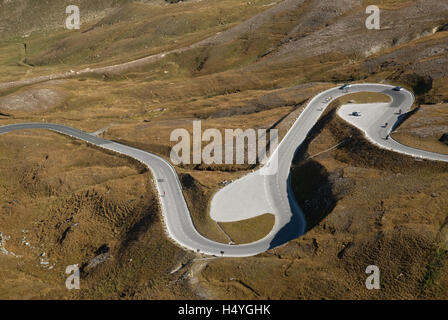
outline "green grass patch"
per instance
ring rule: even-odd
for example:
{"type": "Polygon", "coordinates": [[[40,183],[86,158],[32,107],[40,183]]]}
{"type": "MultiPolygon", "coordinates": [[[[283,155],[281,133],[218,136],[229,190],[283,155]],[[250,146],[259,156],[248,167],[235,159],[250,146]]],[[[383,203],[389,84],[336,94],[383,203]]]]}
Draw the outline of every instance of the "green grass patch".
{"type": "Polygon", "coordinates": [[[422,284],[423,291],[424,291],[432,287],[437,281],[440,275],[440,274],[444,267],[448,258],[448,250],[444,248],[438,248],[435,252],[431,262],[428,264],[427,269],[423,277],[422,284]]]}
{"type": "Polygon", "coordinates": [[[221,227],[230,237],[236,244],[241,244],[253,242],[261,239],[269,233],[274,225],[275,221],[275,216],[271,214],[265,214],[260,216],[245,220],[236,222],[224,223],[218,223],[221,227]]]}

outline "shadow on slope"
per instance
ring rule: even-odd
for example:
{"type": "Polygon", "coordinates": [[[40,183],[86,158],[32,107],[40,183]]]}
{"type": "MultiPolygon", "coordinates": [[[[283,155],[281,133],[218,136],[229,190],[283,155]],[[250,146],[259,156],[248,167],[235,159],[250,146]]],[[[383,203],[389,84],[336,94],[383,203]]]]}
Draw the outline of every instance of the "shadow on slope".
{"type": "MultiPolygon", "coordinates": [[[[333,119],[335,113],[335,109],[330,109],[316,124],[309,133],[305,141],[297,149],[292,165],[287,184],[288,188],[288,200],[293,214],[289,223],[280,230],[270,244],[270,248],[277,247],[306,233],[320,223],[334,208],[342,195],[342,192],[335,194],[334,189],[342,189],[337,186],[339,181],[345,181],[341,170],[330,173],[320,164],[316,161],[308,158],[308,148],[311,143],[321,132],[327,123],[333,119]]],[[[346,187],[341,190],[349,190],[346,187]]]]}

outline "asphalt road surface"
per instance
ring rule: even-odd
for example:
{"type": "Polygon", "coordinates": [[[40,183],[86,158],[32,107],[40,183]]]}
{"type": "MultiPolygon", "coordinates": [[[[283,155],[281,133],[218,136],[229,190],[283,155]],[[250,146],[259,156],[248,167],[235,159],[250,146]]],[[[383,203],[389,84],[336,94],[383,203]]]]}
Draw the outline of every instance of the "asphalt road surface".
{"type": "MultiPolygon", "coordinates": [[[[210,255],[232,257],[252,256],[287,242],[303,234],[306,228],[304,216],[293,195],[290,180],[290,166],[295,153],[332,100],[347,93],[339,88],[334,88],[323,92],[312,99],[283,139],[265,167],[230,184],[218,192],[212,200],[211,217],[218,221],[235,221],[267,213],[275,214],[275,224],[269,234],[259,241],[241,245],[231,245],[214,242],[202,236],[195,228],[183,194],[181,185],[176,172],[168,161],[151,153],[100,138],[73,128],[51,123],[34,123],[16,124],[0,127],[0,135],[13,131],[29,129],[47,129],[82,140],[105,149],[129,156],[141,162],[150,168],[158,191],[167,233],[176,242],[183,247],[198,252],[210,255]],[[274,168],[278,166],[276,173],[271,175],[259,174],[267,167],[274,168]],[[330,102],[326,99],[332,97],[330,102]]],[[[393,129],[395,123],[400,120],[396,113],[399,108],[406,112],[412,106],[414,99],[413,94],[407,91],[392,91],[392,86],[377,84],[355,84],[349,89],[349,93],[365,91],[385,93],[392,97],[392,102],[372,119],[371,126],[362,126],[352,123],[366,133],[368,139],[379,146],[417,157],[443,161],[448,161],[448,156],[423,151],[404,146],[390,138],[386,141],[384,137],[393,129]],[[383,126],[387,121],[389,126],[383,126]]]]}

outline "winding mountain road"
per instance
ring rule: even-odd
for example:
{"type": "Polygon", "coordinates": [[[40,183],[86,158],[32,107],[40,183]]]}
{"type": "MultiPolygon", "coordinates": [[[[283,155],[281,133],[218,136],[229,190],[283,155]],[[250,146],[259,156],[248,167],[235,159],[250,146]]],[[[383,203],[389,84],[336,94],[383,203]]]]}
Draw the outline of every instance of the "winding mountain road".
{"type": "MultiPolygon", "coordinates": [[[[37,129],[47,129],[82,140],[102,148],[134,158],[150,168],[157,188],[168,235],[182,247],[209,255],[232,257],[252,256],[285,243],[303,234],[306,228],[306,223],[302,211],[295,201],[290,182],[290,166],[296,151],[332,100],[348,93],[333,87],[317,95],[311,100],[283,139],[269,160],[265,167],[234,182],[219,191],[212,200],[210,216],[217,221],[236,221],[268,213],[274,214],[276,219],[272,230],[264,238],[252,243],[240,245],[230,245],[214,242],[204,237],[195,229],[182,189],[177,173],[168,161],[151,153],[100,138],[73,128],[57,124],[45,123],[31,123],[7,125],[0,127],[0,135],[16,130],[37,129]],[[267,175],[260,174],[268,167],[278,168],[275,174],[267,175]],[[326,99],[332,97],[331,101],[326,99]]],[[[381,105],[377,112],[371,114],[371,122],[359,124],[345,115],[345,111],[339,115],[365,132],[367,139],[381,147],[420,158],[443,161],[448,161],[448,156],[415,149],[402,145],[391,138],[385,141],[385,137],[389,134],[402,115],[398,115],[397,110],[402,109],[403,114],[410,109],[414,101],[414,95],[407,90],[393,91],[392,86],[380,84],[353,84],[349,93],[362,92],[383,92],[391,97],[391,103],[381,105]]]]}

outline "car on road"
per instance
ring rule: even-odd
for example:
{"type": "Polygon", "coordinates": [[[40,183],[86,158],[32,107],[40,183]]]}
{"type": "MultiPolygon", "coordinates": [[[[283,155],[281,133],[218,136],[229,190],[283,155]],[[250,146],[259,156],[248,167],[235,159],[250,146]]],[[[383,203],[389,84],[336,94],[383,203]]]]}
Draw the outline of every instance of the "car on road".
{"type": "Polygon", "coordinates": [[[353,111],[351,115],[354,116],[358,117],[361,116],[361,113],[359,112],[354,111],[354,113],[353,111]]]}
{"type": "Polygon", "coordinates": [[[342,90],[351,88],[351,85],[349,84],[345,84],[338,89],[342,90]]]}
{"type": "Polygon", "coordinates": [[[402,91],[403,88],[400,86],[396,86],[398,87],[395,87],[391,90],[398,91],[402,91]]]}

